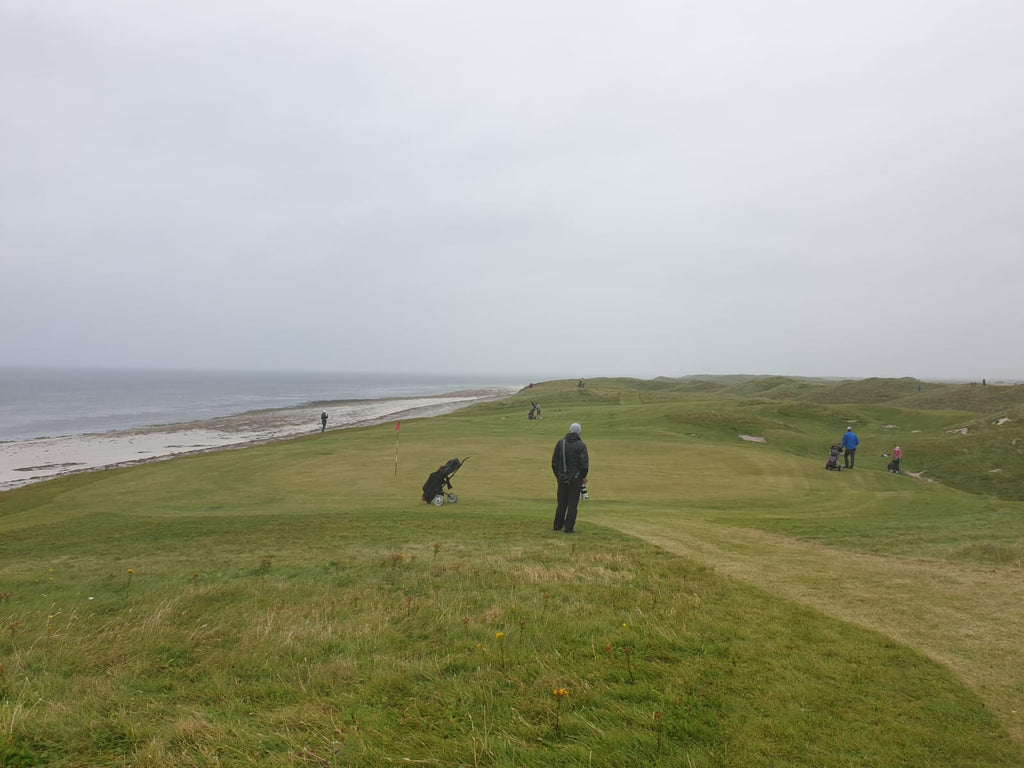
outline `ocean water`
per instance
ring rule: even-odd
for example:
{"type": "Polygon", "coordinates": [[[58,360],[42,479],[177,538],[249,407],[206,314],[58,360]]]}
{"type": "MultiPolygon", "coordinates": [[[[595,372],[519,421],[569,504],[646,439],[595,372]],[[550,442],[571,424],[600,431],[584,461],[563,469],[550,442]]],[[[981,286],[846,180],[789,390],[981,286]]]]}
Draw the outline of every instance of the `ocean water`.
{"type": "Polygon", "coordinates": [[[271,408],[290,407],[334,401],[420,396],[487,387],[520,385],[512,376],[462,376],[458,375],[192,371],[0,368],[0,441],[7,441],[93,433],[191,421],[271,408]]]}

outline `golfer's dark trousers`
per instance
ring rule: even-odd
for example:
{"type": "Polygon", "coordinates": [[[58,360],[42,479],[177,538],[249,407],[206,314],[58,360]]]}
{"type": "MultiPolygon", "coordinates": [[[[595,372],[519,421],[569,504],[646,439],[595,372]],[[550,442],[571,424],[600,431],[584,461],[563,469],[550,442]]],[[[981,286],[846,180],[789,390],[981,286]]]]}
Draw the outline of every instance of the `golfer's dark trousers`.
{"type": "Polygon", "coordinates": [[[554,530],[563,530],[567,532],[573,531],[576,520],[582,485],[582,479],[578,479],[570,483],[558,483],[557,504],[554,522],[554,530]]]}
{"type": "Polygon", "coordinates": [[[847,449],[844,454],[844,462],[845,468],[853,468],[854,466],[856,449],[847,449]]]}

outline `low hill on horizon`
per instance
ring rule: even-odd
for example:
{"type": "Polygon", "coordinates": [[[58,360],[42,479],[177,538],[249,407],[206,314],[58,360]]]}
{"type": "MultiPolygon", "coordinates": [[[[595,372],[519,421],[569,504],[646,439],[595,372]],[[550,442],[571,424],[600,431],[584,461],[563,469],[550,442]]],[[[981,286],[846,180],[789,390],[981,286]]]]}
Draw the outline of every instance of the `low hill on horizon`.
{"type": "Polygon", "coordinates": [[[823,379],[777,376],[733,375],[699,375],[675,378],[661,377],[649,380],[622,378],[594,378],[580,388],[575,380],[547,382],[533,389],[531,397],[543,399],[546,390],[565,395],[571,389],[581,401],[621,399],[624,404],[673,400],[684,403],[687,415],[671,414],[671,419],[692,422],[694,435],[700,431],[697,427],[739,407],[747,417],[745,421],[731,417],[727,420],[736,433],[765,436],[776,448],[823,460],[830,443],[837,441],[847,426],[853,426],[861,441],[858,457],[858,467],[884,469],[893,446],[899,444],[904,452],[904,469],[926,480],[939,481],[961,490],[1012,500],[1024,500],[1024,386],[986,383],[936,383],[911,378],[823,379]]]}

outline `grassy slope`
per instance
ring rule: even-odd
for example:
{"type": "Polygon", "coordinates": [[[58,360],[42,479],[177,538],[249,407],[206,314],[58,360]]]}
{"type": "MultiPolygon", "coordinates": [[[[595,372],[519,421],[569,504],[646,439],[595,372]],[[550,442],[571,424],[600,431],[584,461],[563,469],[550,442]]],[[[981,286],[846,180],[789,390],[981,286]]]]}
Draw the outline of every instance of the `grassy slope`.
{"type": "Polygon", "coordinates": [[[1017,423],[991,424],[1018,405],[997,401],[989,412],[954,387],[955,408],[942,401],[940,388],[897,382],[828,383],[746,378],[728,382],[604,380],[545,384],[513,400],[403,425],[399,472],[394,471],[395,434],[390,427],[356,430],[52,481],[0,495],[0,592],[14,592],[0,607],[0,754],[52,765],[375,765],[411,759],[446,765],[1021,765],[1023,679],[1019,580],[1024,542],[1019,466],[992,475],[983,462],[1005,454],[1017,423]],[[594,468],[577,538],[551,534],[550,450],[570,419],[582,421],[594,468]],[[473,457],[454,479],[460,502],[440,509],[417,502],[425,474],[453,455],[473,457]],[[852,419],[863,441],[857,472],[824,472],[824,449],[852,419]],[[894,433],[896,423],[908,470],[927,468],[942,484],[888,475],[879,455],[894,433]],[[971,422],[975,442],[961,474],[946,469],[953,429],[971,422]],[[543,422],[524,419],[530,398],[544,403],[543,422]],[[765,445],[738,440],[738,434],[765,436],[765,445]]]}

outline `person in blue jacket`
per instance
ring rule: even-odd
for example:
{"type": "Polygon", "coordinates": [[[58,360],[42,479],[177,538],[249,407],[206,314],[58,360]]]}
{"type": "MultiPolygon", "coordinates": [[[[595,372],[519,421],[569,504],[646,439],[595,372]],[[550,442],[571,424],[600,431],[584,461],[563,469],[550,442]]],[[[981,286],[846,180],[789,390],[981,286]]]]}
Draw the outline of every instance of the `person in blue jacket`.
{"type": "Polygon", "coordinates": [[[859,442],[857,435],[853,432],[852,427],[848,426],[843,436],[841,443],[844,453],[844,465],[846,469],[850,469],[854,468],[856,450],[858,446],[859,442]]]}

